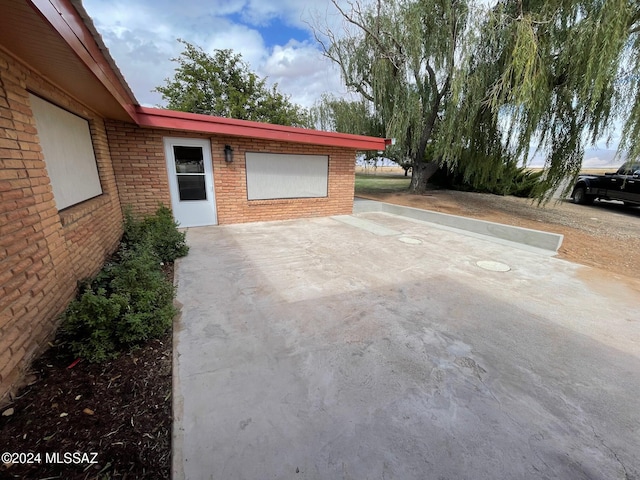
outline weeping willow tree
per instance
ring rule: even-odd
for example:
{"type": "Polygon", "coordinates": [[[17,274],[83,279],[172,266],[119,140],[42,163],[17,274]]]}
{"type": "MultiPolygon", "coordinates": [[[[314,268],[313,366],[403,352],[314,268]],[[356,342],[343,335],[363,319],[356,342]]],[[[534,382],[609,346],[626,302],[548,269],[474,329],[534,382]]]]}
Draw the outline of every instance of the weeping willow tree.
{"type": "MultiPolygon", "coordinates": [[[[445,112],[442,142],[438,146],[444,163],[470,174],[489,176],[496,167],[497,158],[483,155],[483,149],[471,148],[484,138],[499,138],[503,157],[526,165],[532,146],[545,155],[545,173],[536,193],[539,200],[547,200],[564,183],[565,191],[572,186],[566,179],[577,175],[581,167],[585,148],[603,138],[609,138],[623,125],[619,150],[636,159],[640,153],[640,78],[636,73],[640,65],[640,3],[630,0],[502,0],[491,9],[478,27],[475,42],[452,90],[451,102],[457,106],[445,112]],[[486,128],[499,136],[487,135],[486,128]],[[460,117],[475,121],[460,122],[460,117]]],[[[498,152],[498,144],[489,149],[498,152]]]]}
{"type": "Polygon", "coordinates": [[[468,2],[464,0],[433,1],[378,0],[366,7],[357,2],[349,3],[346,10],[335,0],[331,1],[350,29],[339,38],[333,31],[316,32],[316,38],[323,47],[324,54],[339,66],[347,87],[361,95],[363,99],[371,103],[387,137],[396,138],[396,148],[388,154],[411,162],[413,169],[410,189],[415,192],[424,190],[428,178],[438,168],[440,161],[434,154],[434,139],[439,133],[441,120],[448,107],[451,88],[457,71],[456,63],[465,57],[466,42],[464,33],[469,16],[468,2]]]}
{"type": "MultiPolygon", "coordinates": [[[[314,105],[310,110],[311,121],[318,130],[333,131],[378,137],[385,137],[385,127],[378,113],[369,101],[363,98],[356,100],[349,100],[328,94],[324,94],[314,105]]],[[[411,159],[406,157],[406,152],[396,144],[386,148],[384,156],[404,167],[407,171],[411,164],[411,159]]],[[[377,151],[363,151],[364,160],[371,161],[379,159],[381,154],[377,151]]]]}
{"type": "MultiPolygon", "coordinates": [[[[364,99],[354,101],[350,101],[343,98],[338,98],[330,94],[324,94],[314,105],[310,110],[311,123],[319,130],[340,132],[378,137],[384,137],[384,129],[379,118],[369,102],[364,99]]],[[[379,151],[363,151],[364,158],[367,162],[379,158],[379,151]]]]}
{"type": "Polygon", "coordinates": [[[368,101],[363,99],[352,101],[342,98],[338,98],[330,94],[323,94],[310,110],[311,121],[318,129],[322,130],[373,136],[379,137],[384,135],[384,128],[379,117],[368,101]]]}
{"type": "Polygon", "coordinates": [[[580,170],[586,147],[603,138],[610,138],[622,124],[620,150],[632,159],[640,156],[640,28],[640,4],[635,0],[503,0],[482,11],[473,1],[403,0],[377,1],[366,7],[357,2],[344,9],[332,0],[337,10],[351,28],[339,38],[330,31],[317,35],[326,55],[339,65],[346,85],[373,105],[382,122],[386,136],[397,138],[399,147],[414,165],[411,189],[422,191],[431,172],[439,165],[461,174],[467,179],[479,184],[495,182],[504,171],[515,165],[526,165],[533,148],[545,155],[545,172],[534,194],[541,200],[549,199],[562,183],[580,170]]]}

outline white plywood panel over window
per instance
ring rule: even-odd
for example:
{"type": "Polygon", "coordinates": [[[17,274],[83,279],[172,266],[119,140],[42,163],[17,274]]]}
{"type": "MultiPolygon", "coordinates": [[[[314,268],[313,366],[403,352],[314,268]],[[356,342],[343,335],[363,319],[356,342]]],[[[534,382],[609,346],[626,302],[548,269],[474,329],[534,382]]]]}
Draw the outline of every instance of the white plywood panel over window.
{"type": "Polygon", "coordinates": [[[30,101],[35,120],[39,138],[57,207],[60,210],[96,196],[102,193],[88,121],[34,95],[30,95],[30,101]]]}
{"type": "Polygon", "coordinates": [[[304,155],[257,153],[246,153],[247,196],[249,200],[326,197],[328,189],[328,156],[316,155],[304,155]]]}

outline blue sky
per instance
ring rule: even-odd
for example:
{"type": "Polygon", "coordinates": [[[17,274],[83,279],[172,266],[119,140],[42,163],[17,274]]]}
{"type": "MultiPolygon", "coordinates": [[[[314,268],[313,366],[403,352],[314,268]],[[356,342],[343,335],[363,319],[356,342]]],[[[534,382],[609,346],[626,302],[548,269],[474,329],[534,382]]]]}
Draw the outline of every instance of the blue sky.
{"type": "MultiPolygon", "coordinates": [[[[324,92],[342,96],[346,91],[336,67],[321,54],[309,24],[330,24],[336,32],[340,30],[339,18],[329,0],[83,0],[83,5],[93,20],[105,43],[139,102],[147,106],[162,106],[162,97],[151,90],[173,75],[175,64],[169,59],[179,55],[182,46],[176,40],[180,38],[200,46],[209,53],[216,49],[231,49],[241,54],[252,70],[272,83],[277,83],[281,92],[290,95],[294,102],[309,108],[324,92]]],[[[622,163],[614,158],[617,139],[613,137],[612,148],[607,148],[604,141],[586,152],[584,167],[608,167],[622,163]]],[[[542,159],[536,158],[533,165],[541,165],[542,159]]]]}

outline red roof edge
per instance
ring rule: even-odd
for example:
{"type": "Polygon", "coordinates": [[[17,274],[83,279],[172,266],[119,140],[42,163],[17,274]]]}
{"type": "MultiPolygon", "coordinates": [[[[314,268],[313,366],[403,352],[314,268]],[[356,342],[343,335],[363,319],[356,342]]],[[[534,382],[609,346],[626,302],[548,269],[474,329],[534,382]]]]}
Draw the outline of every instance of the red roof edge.
{"type": "Polygon", "coordinates": [[[137,123],[142,126],[166,129],[184,130],[242,137],[248,137],[297,143],[343,147],[358,150],[371,150],[384,151],[386,145],[392,143],[390,139],[323,131],[269,124],[258,122],[234,119],[162,109],[136,106],[137,123]]]}

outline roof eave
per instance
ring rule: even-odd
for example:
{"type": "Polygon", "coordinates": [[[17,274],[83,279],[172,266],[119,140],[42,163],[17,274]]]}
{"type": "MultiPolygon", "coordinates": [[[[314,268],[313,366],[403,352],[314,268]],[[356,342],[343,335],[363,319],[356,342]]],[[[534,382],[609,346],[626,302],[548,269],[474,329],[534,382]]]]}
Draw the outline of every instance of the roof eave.
{"type": "Polygon", "coordinates": [[[370,150],[383,151],[386,145],[390,143],[389,139],[314,130],[219,117],[138,106],[136,109],[137,123],[142,126],[176,130],[181,130],[242,137],[248,137],[298,143],[340,147],[358,150],[370,150]]]}
{"type": "Polygon", "coordinates": [[[135,107],[138,103],[121,74],[85,10],[81,4],[75,5],[69,0],[56,0],[55,5],[49,0],[30,0],[32,7],[40,13],[58,33],[87,67],[116,100],[131,119],[137,121],[135,107]]]}

